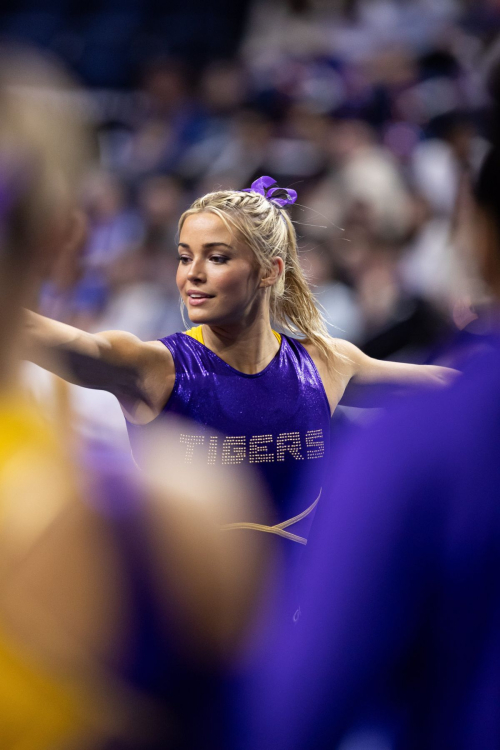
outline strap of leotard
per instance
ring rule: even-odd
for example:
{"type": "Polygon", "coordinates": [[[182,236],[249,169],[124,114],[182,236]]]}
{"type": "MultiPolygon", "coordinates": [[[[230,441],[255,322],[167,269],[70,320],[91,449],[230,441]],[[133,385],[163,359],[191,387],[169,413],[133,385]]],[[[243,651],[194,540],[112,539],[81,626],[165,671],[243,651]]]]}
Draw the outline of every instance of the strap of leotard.
{"type": "MultiPolygon", "coordinates": [[[[201,325],[194,327],[184,332],[185,334],[196,340],[200,343],[204,345],[204,341],[203,336],[202,327],[201,325]]],[[[273,333],[277,340],[280,345],[281,345],[282,336],[277,332],[273,330],[273,333]]]]}

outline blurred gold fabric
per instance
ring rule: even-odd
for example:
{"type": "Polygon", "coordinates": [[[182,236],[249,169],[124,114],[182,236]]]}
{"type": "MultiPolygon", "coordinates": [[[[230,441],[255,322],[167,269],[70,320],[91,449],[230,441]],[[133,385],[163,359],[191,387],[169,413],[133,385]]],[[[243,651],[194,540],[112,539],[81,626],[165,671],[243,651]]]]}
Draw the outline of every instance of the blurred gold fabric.
{"type": "MultiPolygon", "coordinates": [[[[5,620],[5,594],[11,584],[17,566],[29,548],[50,525],[51,517],[66,497],[60,491],[64,484],[52,487],[47,485],[55,468],[60,480],[69,474],[67,464],[57,438],[36,409],[16,393],[0,398],[0,624],[0,747],[6,750],[52,750],[74,737],[83,724],[78,691],[48,667],[44,659],[33,653],[5,620]],[[43,503],[53,493],[51,507],[37,507],[38,502],[43,503]],[[27,488],[34,494],[27,505],[23,496],[27,488]],[[40,475],[39,468],[48,469],[48,473],[40,475]]],[[[68,497],[74,491],[68,484],[68,497]]]]}
{"type": "Polygon", "coordinates": [[[0,746],[6,750],[51,750],[75,735],[82,724],[77,697],[55,678],[32,661],[27,654],[15,647],[3,633],[0,625],[0,746]]]}

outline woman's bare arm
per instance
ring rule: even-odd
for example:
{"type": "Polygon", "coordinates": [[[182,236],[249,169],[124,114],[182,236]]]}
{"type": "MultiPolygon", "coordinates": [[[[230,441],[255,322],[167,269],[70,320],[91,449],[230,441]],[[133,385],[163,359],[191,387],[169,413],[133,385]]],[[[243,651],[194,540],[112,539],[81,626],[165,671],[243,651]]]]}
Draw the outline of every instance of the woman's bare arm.
{"type": "Polygon", "coordinates": [[[378,405],[384,397],[394,394],[403,393],[414,388],[436,388],[450,385],[458,375],[458,371],[445,367],[430,365],[421,365],[377,360],[366,355],[354,345],[344,341],[336,341],[337,350],[345,357],[346,362],[343,366],[349,371],[349,380],[345,391],[340,403],[344,405],[378,405]]]}
{"type": "Polygon", "coordinates": [[[143,342],[132,334],[120,331],[108,331],[92,334],[26,310],[26,319],[24,353],[25,358],[56,374],[69,382],[89,388],[108,391],[117,397],[121,404],[129,411],[138,403],[146,404],[154,412],[159,411],[169,396],[168,387],[174,375],[171,355],[165,347],[157,342],[143,342]]]}
{"type": "Polygon", "coordinates": [[[367,356],[355,345],[340,339],[331,339],[331,359],[327,360],[317,347],[310,342],[303,343],[316,365],[323,383],[332,414],[337,405],[364,407],[377,407],[383,405],[385,400],[392,395],[402,394],[418,387],[441,387],[451,384],[459,373],[455,370],[437,366],[408,364],[376,360],[367,356]]]}

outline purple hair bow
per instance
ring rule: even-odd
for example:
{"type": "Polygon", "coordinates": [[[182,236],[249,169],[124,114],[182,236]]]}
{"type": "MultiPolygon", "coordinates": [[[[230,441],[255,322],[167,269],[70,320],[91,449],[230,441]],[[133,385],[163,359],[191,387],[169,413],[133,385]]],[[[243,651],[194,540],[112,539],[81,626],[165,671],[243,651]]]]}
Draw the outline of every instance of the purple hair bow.
{"type": "Polygon", "coordinates": [[[250,188],[241,190],[244,192],[255,192],[260,194],[272,202],[282,207],[294,204],[297,199],[297,191],[288,188],[272,187],[273,185],[277,185],[277,181],[271,177],[267,176],[262,176],[253,182],[250,188]],[[277,193],[285,193],[287,198],[272,197],[277,193]]]}

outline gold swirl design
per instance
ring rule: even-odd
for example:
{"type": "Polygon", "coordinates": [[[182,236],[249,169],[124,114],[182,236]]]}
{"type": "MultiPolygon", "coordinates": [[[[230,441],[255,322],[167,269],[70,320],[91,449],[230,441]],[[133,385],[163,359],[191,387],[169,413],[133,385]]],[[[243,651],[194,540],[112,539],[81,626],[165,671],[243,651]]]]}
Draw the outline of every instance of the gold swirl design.
{"type": "Polygon", "coordinates": [[[307,539],[298,535],[292,533],[286,530],[286,529],[307,517],[316,507],[320,499],[322,492],[322,487],[318,496],[311,506],[298,515],[279,524],[271,526],[247,522],[241,522],[223,525],[221,528],[222,531],[241,529],[249,529],[277,535],[286,538],[303,545],[307,545],[307,539]]]}

